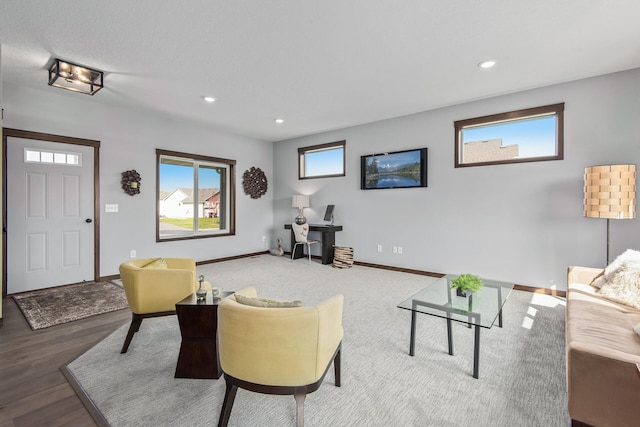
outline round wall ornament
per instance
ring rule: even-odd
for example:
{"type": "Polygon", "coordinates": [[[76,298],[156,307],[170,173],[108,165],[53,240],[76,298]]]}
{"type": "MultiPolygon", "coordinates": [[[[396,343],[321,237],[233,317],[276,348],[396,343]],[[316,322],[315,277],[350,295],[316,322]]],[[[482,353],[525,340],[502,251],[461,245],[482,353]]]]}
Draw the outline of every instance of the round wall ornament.
{"type": "Polygon", "coordinates": [[[260,168],[256,167],[252,167],[245,171],[243,175],[243,187],[245,194],[250,195],[250,198],[257,199],[264,195],[267,191],[268,184],[266,176],[260,168]]]}
{"type": "Polygon", "coordinates": [[[140,193],[141,175],[135,170],[129,170],[122,173],[121,185],[123,189],[126,194],[133,196],[140,193]]]}

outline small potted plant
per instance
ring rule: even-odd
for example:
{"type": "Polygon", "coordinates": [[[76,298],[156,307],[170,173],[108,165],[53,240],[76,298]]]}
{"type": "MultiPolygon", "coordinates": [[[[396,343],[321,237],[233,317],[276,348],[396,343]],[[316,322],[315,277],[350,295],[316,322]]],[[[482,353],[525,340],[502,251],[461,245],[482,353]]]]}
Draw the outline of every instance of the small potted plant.
{"type": "Polygon", "coordinates": [[[451,287],[456,289],[456,293],[458,296],[465,297],[477,291],[482,288],[483,284],[482,280],[477,276],[470,274],[461,274],[456,278],[451,281],[451,287]]]}

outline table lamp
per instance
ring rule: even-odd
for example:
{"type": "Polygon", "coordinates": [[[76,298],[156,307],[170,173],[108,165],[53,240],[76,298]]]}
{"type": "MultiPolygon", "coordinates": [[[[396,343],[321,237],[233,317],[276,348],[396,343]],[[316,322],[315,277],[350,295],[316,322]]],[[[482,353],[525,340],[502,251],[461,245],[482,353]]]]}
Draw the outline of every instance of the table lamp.
{"type": "Polygon", "coordinates": [[[310,206],[309,195],[293,195],[292,202],[292,207],[298,208],[298,215],[295,219],[295,224],[302,224],[306,223],[306,219],[303,215],[303,209],[310,206]]]}
{"type": "Polygon", "coordinates": [[[591,218],[607,218],[607,232],[606,265],[609,265],[609,219],[632,219],[636,217],[636,165],[608,165],[606,166],[594,166],[585,168],[584,177],[584,216],[591,218]]]}

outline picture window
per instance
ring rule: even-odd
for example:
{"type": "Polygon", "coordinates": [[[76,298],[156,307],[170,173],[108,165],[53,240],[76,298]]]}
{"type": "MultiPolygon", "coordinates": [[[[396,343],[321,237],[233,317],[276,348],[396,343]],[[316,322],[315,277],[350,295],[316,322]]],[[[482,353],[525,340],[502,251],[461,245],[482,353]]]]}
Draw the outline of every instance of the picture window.
{"type": "Polygon", "coordinates": [[[158,181],[157,241],[162,241],[223,236],[235,234],[235,160],[231,160],[162,150],[156,150],[157,155],[158,181]]]}

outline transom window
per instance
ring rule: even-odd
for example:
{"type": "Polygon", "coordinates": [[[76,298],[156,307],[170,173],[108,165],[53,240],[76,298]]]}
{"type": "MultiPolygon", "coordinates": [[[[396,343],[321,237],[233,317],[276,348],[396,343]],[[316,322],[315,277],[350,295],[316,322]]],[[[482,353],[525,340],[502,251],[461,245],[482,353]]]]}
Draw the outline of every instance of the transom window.
{"type": "Polygon", "coordinates": [[[299,179],[317,178],[345,176],[345,155],[346,141],[343,140],[330,143],[299,148],[298,150],[299,156],[299,179]]]}
{"type": "Polygon", "coordinates": [[[157,149],[158,187],[157,241],[223,236],[235,234],[235,160],[231,160],[162,150],[157,149]]]}
{"type": "Polygon", "coordinates": [[[527,162],[553,160],[563,160],[563,117],[564,103],[552,105],[521,110],[464,120],[454,122],[455,132],[455,167],[459,167],[527,162]]]}
{"type": "Polygon", "coordinates": [[[29,148],[24,148],[24,163],[34,163],[53,164],[62,165],[81,166],[82,157],[81,153],[49,151],[29,148]]]}

